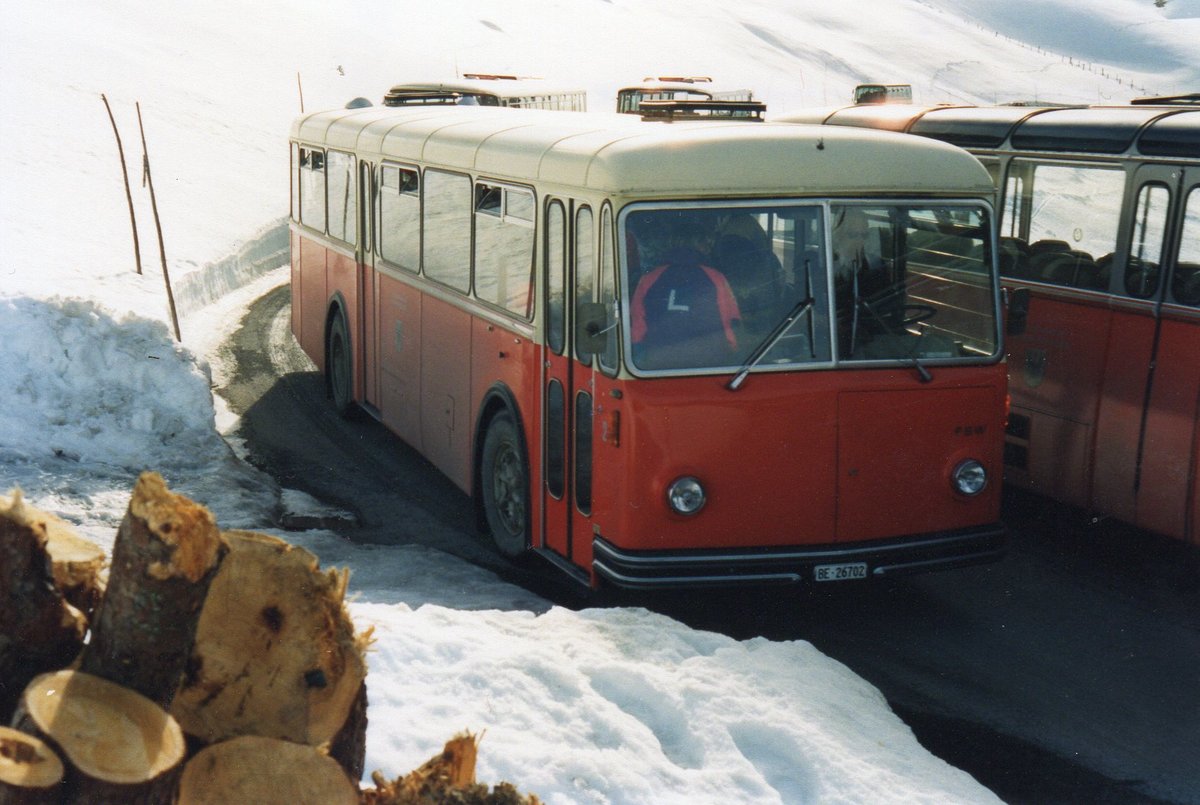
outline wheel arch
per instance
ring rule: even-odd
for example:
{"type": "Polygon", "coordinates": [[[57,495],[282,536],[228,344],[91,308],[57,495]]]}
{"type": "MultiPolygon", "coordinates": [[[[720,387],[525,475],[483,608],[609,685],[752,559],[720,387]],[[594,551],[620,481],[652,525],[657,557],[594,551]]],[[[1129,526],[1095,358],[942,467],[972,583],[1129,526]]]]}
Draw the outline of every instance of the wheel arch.
{"type": "Polygon", "coordinates": [[[534,485],[530,470],[529,442],[516,396],[506,384],[497,382],[485,392],[481,400],[474,425],[472,443],[471,486],[474,517],[477,529],[482,532],[487,530],[481,491],[481,469],[484,439],[491,422],[498,414],[508,413],[513,421],[522,449],[522,457],[526,478],[530,486],[528,492],[531,499],[534,485]]]}

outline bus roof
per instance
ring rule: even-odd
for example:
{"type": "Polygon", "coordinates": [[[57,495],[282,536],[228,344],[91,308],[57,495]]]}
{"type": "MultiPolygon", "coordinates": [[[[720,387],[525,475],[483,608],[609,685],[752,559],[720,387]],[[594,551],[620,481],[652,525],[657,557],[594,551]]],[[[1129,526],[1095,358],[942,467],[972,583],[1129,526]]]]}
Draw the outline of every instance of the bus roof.
{"type": "Polygon", "coordinates": [[[985,169],[966,151],[927,139],[866,130],[722,121],[651,123],[630,115],[437,106],[330,110],[306,115],[294,120],[290,136],[297,141],[355,151],[377,158],[412,161],[519,181],[534,180],[613,193],[650,197],[872,193],[907,194],[935,191],[966,195],[990,195],[994,187],[985,169]]]}
{"type": "Polygon", "coordinates": [[[1135,146],[1145,154],[1169,157],[1193,157],[1200,152],[1200,111],[1192,111],[1181,105],[1148,105],[1071,107],[1003,106],[981,107],[938,105],[939,106],[893,105],[811,109],[771,118],[775,122],[814,123],[871,128],[913,133],[972,149],[997,149],[1008,143],[1016,150],[1028,151],[1123,154],[1135,146]]]}

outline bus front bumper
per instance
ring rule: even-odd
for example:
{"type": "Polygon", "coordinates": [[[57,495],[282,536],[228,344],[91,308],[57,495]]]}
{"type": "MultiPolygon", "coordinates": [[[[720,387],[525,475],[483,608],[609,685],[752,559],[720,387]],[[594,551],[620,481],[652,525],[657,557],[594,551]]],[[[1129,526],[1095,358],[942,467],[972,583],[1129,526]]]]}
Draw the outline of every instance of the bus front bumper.
{"type": "Polygon", "coordinates": [[[910,537],[858,543],[849,546],[827,545],[778,548],[738,548],[698,551],[633,551],[622,549],[598,536],[593,539],[594,569],[598,576],[619,587],[644,589],[653,588],[743,585],[795,584],[847,578],[878,578],[995,562],[1004,556],[1007,540],[1004,526],[998,524],[910,537]]]}

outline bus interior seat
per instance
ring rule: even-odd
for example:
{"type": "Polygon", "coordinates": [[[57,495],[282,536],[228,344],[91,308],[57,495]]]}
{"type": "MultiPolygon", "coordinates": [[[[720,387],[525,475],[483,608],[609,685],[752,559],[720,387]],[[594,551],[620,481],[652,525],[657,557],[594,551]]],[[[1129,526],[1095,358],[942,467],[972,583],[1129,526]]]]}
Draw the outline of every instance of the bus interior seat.
{"type": "Polygon", "coordinates": [[[1097,272],[1098,274],[1095,287],[1097,289],[1104,290],[1108,289],[1112,271],[1112,265],[1115,257],[1114,253],[1109,253],[1102,256],[1096,260],[1097,272]]]}
{"type": "Polygon", "coordinates": [[[1073,280],[1074,287],[1092,290],[1103,290],[1108,286],[1097,261],[1088,254],[1081,252],[1073,252],[1080,255],[1073,280]]]}
{"type": "Polygon", "coordinates": [[[1020,238],[1012,236],[1002,236],[999,240],[1000,273],[1005,276],[1024,278],[1029,276],[1029,268],[1028,264],[1029,250],[1027,242],[1020,238]]]}
{"type": "Polygon", "coordinates": [[[1200,263],[1184,263],[1176,264],[1175,274],[1172,286],[1173,295],[1176,301],[1183,304],[1195,306],[1200,304],[1200,263]]]}
{"type": "Polygon", "coordinates": [[[1159,269],[1158,264],[1131,256],[1128,261],[1125,273],[1125,289],[1128,294],[1136,298],[1147,298],[1153,296],[1157,290],[1159,269]]]}
{"type": "Polygon", "coordinates": [[[1081,284],[1081,274],[1085,276],[1098,274],[1093,257],[1085,252],[1068,249],[1061,250],[1044,250],[1034,254],[1030,261],[1033,276],[1047,283],[1072,287],[1091,287],[1081,284]]]}

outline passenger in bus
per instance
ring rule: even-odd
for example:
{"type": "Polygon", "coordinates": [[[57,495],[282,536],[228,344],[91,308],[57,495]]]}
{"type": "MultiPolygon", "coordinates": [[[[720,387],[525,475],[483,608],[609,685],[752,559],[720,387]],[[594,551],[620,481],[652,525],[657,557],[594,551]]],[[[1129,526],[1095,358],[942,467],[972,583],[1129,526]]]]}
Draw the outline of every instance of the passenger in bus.
{"type": "Polygon", "coordinates": [[[713,230],[710,223],[685,214],[672,223],[671,245],[661,264],[646,273],[637,284],[631,304],[631,332],[635,362],[641,368],[660,369],[726,366],[734,363],[738,345],[737,332],[741,317],[737,301],[726,277],[709,264],[713,230]]]}

